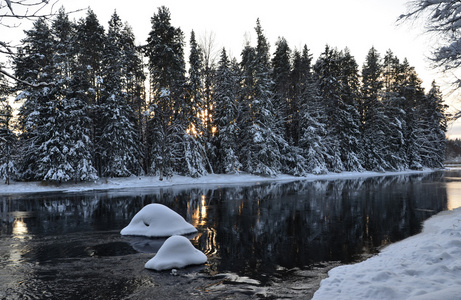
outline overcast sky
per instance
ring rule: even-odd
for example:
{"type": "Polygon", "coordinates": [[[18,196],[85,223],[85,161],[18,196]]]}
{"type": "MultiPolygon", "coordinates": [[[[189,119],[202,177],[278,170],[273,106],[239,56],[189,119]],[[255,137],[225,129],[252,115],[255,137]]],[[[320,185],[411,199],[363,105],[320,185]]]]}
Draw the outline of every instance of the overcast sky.
{"type": "MultiPolygon", "coordinates": [[[[271,46],[271,54],[275,49],[275,43],[278,37],[284,36],[292,49],[299,48],[306,44],[313,54],[315,60],[324,49],[326,44],[341,49],[348,47],[361,67],[369,48],[373,46],[383,55],[389,48],[401,59],[407,58],[417,71],[424,83],[424,87],[428,88],[434,78],[441,86],[444,81],[432,70],[426,57],[430,54],[432,41],[422,33],[421,26],[415,25],[396,26],[396,21],[399,15],[406,12],[406,0],[330,0],[326,1],[298,0],[273,1],[261,0],[235,0],[231,1],[203,0],[167,0],[163,1],[143,0],[113,0],[109,1],[79,0],[60,0],[58,6],[64,6],[68,12],[80,8],[91,7],[98,17],[100,23],[107,28],[107,22],[115,9],[120,17],[131,25],[136,36],[138,45],[144,43],[151,28],[150,19],[160,6],[164,5],[170,9],[173,25],[182,29],[188,43],[191,30],[194,30],[198,39],[213,32],[217,49],[224,47],[234,56],[238,58],[246,40],[255,41],[254,28],[258,17],[271,46]]],[[[70,17],[77,19],[86,15],[83,11],[70,17]]],[[[449,134],[461,136],[461,129],[457,134],[452,127],[449,134]]],[[[447,103],[454,107],[461,108],[461,104],[447,103]]]]}

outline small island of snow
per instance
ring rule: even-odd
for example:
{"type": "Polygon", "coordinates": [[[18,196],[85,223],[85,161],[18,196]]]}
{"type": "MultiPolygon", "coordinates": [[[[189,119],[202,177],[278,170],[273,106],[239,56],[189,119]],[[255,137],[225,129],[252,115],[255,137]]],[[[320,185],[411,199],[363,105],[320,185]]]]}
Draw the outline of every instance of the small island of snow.
{"type": "Polygon", "coordinates": [[[183,217],[164,205],[155,203],[156,204],[150,204],[144,207],[134,216],[129,225],[121,230],[121,235],[131,235],[153,237],[168,237],[174,235],[183,235],[197,232],[197,229],[192,225],[186,222],[183,217]]]}
{"type": "Polygon", "coordinates": [[[159,250],[156,255],[145,264],[145,268],[149,269],[153,269],[158,271],[176,268],[183,268],[190,265],[197,265],[207,263],[207,256],[202,252],[196,249],[192,244],[189,239],[183,236],[172,236],[166,240],[159,250]]]}

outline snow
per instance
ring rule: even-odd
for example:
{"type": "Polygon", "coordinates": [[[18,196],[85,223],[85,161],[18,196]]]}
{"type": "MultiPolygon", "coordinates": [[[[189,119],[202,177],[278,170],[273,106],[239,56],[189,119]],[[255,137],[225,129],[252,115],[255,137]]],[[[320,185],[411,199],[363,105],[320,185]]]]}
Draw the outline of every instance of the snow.
{"type": "Polygon", "coordinates": [[[175,186],[187,186],[208,185],[221,186],[249,184],[257,184],[265,182],[275,182],[307,180],[312,181],[360,178],[397,175],[417,174],[431,172],[433,170],[427,170],[417,171],[409,170],[398,172],[373,172],[369,171],[363,172],[352,172],[330,173],[319,175],[310,175],[301,177],[288,175],[279,175],[272,177],[258,176],[242,172],[237,174],[210,174],[197,178],[175,175],[172,178],[160,180],[158,176],[134,176],[122,178],[103,178],[90,182],[53,184],[38,182],[11,182],[9,186],[0,181],[0,194],[17,194],[47,192],[77,192],[101,190],[131,189],[148,188],[155,188],[175,186]]]}
{"type": "Polygon", "coordinates": [[[313,299],[317,300],[330,299],[446,299],[460,299],[461,281],[461,208],[443,212],[431,218],[425,222],[423,232],[400,242],[391,245],[382,250],[378,255],[363,262],[352,265],[341,266],[330,270],[329,277],[323,280],[320,288],[315,294],[313,299]]]}
{"type": "Polygon", "coordinates": [[[153,269],[158,271],[176,268],[183,268],[190,265],[197,265],[207,263],[207,256],[202,252],[196,249],[189,240],[188,238],[175,235],[167,239],[154,257],[145,264],[145,268],[149,269],[153,269]]]}
{"type": "Polygon", "coordinates": [[[180,235],[193,233],[197,232],[196,228],[192,225],[186,222],[184,218],[163,204],[153,203],[155,204],[149,204],[145,206],[134,216],[129,225],[121,230],[121,235],[131,235],[153,237],[166,237],[174,235],[180,235]]]}
{"type": "Polygon", "coordinates": [[[171,96],[170,95],[170,90],[166,88],[162,88],[160,93],[160,97],[162,98],[171,96]]]}

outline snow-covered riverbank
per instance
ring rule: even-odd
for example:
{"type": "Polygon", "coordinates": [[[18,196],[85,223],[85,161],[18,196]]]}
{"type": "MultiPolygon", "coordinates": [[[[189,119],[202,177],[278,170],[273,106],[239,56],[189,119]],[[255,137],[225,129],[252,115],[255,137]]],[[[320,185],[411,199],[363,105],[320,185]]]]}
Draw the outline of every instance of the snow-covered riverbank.
{"type": "Polygon", "coordinates": [[[0,194],[34,193],[39,192],[53,192],[58,191],[73,192],[97,190],[105,190],[135,188],[149,188],[188,185],[194,186],[199,185],[224,185],[247,184],[256,184],[264,182],[283,182],[303,180],[328,180],[358,178],[412,174],[432,172],[433,171],[428,169],[423,171],[409,171],[380,173],[376,172],[353,172],[331,173],[323,175],[312,175],[305,177],[298,177],[287,175],[279,175],[275,177],[263,177],[244,173],[236,174],[211,174],[198,178],[194,178],[176,175],[171,178],[161,181],[158,177],[142,176],[134,176],[126,178],[103,178],[93,182],[69,183],[57,184],[37,182],[13,182],[8,185],[0,182],[0,194]]]}
{"type": "Polygon", "coordinates": [[[461,207],[454,210],[442,212],[426,221],[422,233],[386,247],[377,255],[363,262],[351,265],[336,267],[329,272],[329,277],[321,282],[321,287],[315,294],[313,299],[317,300],[330,299],[387,299],[393,300],[404,299],[417,299],[421,300],[436,299],[461,299],[461,207]]]}

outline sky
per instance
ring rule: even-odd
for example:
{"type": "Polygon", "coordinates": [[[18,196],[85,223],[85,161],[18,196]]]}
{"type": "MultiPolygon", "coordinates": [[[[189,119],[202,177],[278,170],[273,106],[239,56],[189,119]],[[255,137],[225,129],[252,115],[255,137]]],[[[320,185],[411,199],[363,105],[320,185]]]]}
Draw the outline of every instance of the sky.
{"type": "MultiPolygon", "coordinates": [[[[138,44],[144,44],[151,28],[150,19],[161,5],[170,8],[172,25],[181,28],[189,42],[190,32],[194,30],[198,40],[210,35],[214,35],[214,43],[217,53],[224,47],[233,56],[239,58],[241,51],[248,40],[254,45],[256,20],[259,18],[265,34],[271,45],[271,52],[275,52],[275,43],[279,37],[284,37],[292,49],[300,49],[306,44],[316,60],[327,44],[340,49],[348,47],[361,68],[369,49],[373,46],[383,55],[390,48],[400,60],[407,58],[423,81],[423,85],[427,90],[435,79],[445,92],[443,77],[432,69],[428,60],[434,41],[424,34],[420,23],[397,25],[396,19],[407,10],[407,0],[331,0],[327,1],[297,0],[274,1],[250,0],[217,1],[213,0],[166,0],[162,1],[150,0],[114,0],[110,1],[78,0],[60,0],[55,8],[62,6],[68,11],[90,7],[96,14],[101,24],[107,28],[107,22],[115,10],[122,19],[130,24],[136,36],[138,44]]],[[[451,138],[461,137],[461,123],[450,126],[448,134],[451,138]]],[[[447,102],[452,109],[461,109],[461,103],[457,103],[452,96],[447,102]]],[[[78,19],[85,16],[86,12],[71,14],[71,18],[78,19]]]]}

